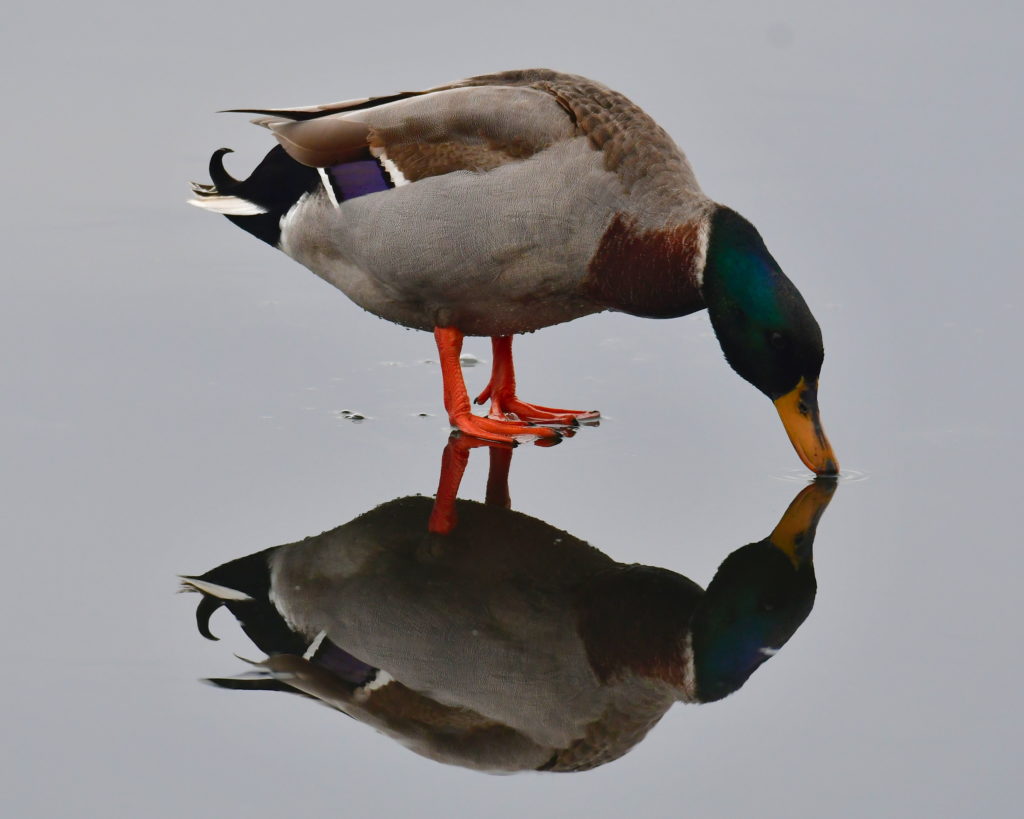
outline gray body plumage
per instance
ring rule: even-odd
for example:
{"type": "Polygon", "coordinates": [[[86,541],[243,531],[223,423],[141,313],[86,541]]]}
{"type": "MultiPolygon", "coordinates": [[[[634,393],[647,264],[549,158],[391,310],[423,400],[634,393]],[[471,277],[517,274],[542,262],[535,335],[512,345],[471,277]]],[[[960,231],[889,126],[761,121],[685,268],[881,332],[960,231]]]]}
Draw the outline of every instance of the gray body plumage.
{"type": "Polygon", "coordinates": [[[619,564],[565,532],[518,513],[459,500],[459,527],[443,539],[424,533],[431,503],[427,498],[406,498],[390,502],[333,531],[275,551],[270,560],[273,604],[295,630],[313,635],[323,630],[331,641],[365,663],[385,670],[396,682],[428,701],[452,710],[437,731],[425,730],[408,705],[398,714],[309,678],[304,690],[375,726],[420,754],[449,763],[487,770],[535,769],[558,755],[560,768],[592,767],[618,757],[638,742],[682,693],[666,683],[626,672],[604,682],[595,674],[579,631],[573,589],[588,577],[619,564]]]}
{"type": "MultiPolygon", "coordinates": [[[[329,532],[231,561],[200,576],[184,577],[185,586],[204,594],[195,614],[200,633],[213,640],[208,619],[221,606],[228,606],[250,638],[268,655],[251,687],[301,692],[368,724],[425,757],[478,770],[584,771],[619,758],[642,740],[675,701],[706,702],[729,696],[786,643],[812,609],[816,586],[811,554],[817,525],[836,485],[822,480],[801,490],[768,538],[736,549],[724,560],[706,590],[684,576],[656,567],[619,563],[579,539],[540,520],[502,507],[458,500],[450,511],[457,524],[444,535],[427,530],[436,504],[422,496],[394,499],[329,532]]],[[[247,688],[246,681],[221,680],[224,687],[247,688]]]]}
{"type": "MultiPolygon", "coordinates": [[[[684,224],[705,226],[714,204],[703,195],[682,152],[651,118],[623,96],[585,78],[536,69],[477,78],[377,105],[361,102],[275,112],[256,121],[272,129],[287,152],[300,161],[321,166],[368,145],[375,154],[388,160],[410,181],[395,188],[335,204],[323,186],[303,198],[282,220],[280,249],[343,291],[362,307],[386,319],[423,330],[449,325],[471,335],[501,335],[529,331],[610,308],[586,284],[605,233],[617,218],[638,231],[654,231],[684,224]]],[[[679,273],[699,279],[704,247],[690,269],[679,273]]],[[[691,310],[702,306],[697,295],[691,310]]]]}
{"type": "Polygon", "coordinates": [[[352,199],[335,209],[325,196],[312,197],[303,202],[281,237],[284,251],[343,291],[360,306],[388,320],[423,330],[455,325],[468,335],[501,335],[534,330],[604,309],[577,292],[608,219],[601,211],[577,209],[579,196],[610,187],[595,153],[578,137],[515,165],[506,165],[483,174],[461,171],[424,179],[385,193],[352,199]]]}

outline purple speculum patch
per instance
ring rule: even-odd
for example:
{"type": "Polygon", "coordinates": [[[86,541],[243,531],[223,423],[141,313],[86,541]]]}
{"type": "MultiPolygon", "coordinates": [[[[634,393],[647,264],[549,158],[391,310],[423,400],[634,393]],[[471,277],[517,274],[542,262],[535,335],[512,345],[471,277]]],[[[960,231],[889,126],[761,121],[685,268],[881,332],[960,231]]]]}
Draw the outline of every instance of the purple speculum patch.
{"type": "Polygon", "coordinates": [[[339,202],[377,192],[388,190],[394,186],[377,158],[351,161],[328,167],[327,173],[332,183],[336,197],[339,202]]]}

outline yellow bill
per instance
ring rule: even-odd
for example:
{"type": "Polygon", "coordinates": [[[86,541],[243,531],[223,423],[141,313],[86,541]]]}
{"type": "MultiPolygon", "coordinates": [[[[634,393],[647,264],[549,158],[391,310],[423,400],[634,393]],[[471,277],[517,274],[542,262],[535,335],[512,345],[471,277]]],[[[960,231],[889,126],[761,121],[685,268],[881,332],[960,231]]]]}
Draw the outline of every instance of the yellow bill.
{"type": "Polygon", "coordinates": [[[809,386],[802,378],[795,389],[774,401],[789,438],[797,453],[806,466],[817,474],[825,476],[834,476],[839,474],[839,465],[821,424],[817,398],[817,382],[809,386]]]}

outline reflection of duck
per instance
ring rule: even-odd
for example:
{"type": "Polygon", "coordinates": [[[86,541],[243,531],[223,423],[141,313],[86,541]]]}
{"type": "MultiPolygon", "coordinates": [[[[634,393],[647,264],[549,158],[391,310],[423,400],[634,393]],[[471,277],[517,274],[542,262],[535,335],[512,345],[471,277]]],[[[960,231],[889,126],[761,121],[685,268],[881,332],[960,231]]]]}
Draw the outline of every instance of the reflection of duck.
{"type": "Polygon", "coordinates": [[[532,69],[478,77],[435,89],[307,108],[255,111],[280,143],[245,181],[234,180],[223,167],[224,148],[214,154],[209,167],[213,185],[194,185],[194,205],[220,213],[322,276],[367,310],[394,322],[435,333],[441,360],[445,402],[452,424],[467,434],[505,442],[520,434],[555,436],[554,430],[519,423],[560,424],[597,414],[529,405],[516,397],[510,336],[606,310],[658,318],[681,316],[706,308],[729,365],[774,402],[804,464],[820,474],[835,474],[838,465],[820,424],[816,395],[823,350],[820,329],[803,298],[771,256],[756,229],[741,216],[705,197],[684,154],[648,115],[622,95],[583,77],[532,69]],[[488,418],[473,416],[458,360],[464,334],[492,336],[494,349],[493,377],[477,401],[492,400],[488,418]]]}
{"type": "Polygon", "coordinates": [[[423,496],[395,499],[327,533],[232,561],[184,583],[203,594],[197,613],[200,631],[210,638],[209,617],[220,605],[229,608],[253,642],[269,655],[256,678],[215,681],[224,687],[284,690],[304,693],[371,725],[431,759],[483,770],[585,770],[618,758],[640,740],[676,700],[703,702],[718,700],[741,687],[754,670],[785,643],[810,612],[816,592],[811,550],[817,524],[836,483],[817,481],[802,490],[768,538],[738,549],[725,559],[706,591],[685,577],[661,568],[621,564],[564,531],[509,509],[462,500],[453,502],[459,522],[447,535],[427,531],[433,503],[423,496]]]}

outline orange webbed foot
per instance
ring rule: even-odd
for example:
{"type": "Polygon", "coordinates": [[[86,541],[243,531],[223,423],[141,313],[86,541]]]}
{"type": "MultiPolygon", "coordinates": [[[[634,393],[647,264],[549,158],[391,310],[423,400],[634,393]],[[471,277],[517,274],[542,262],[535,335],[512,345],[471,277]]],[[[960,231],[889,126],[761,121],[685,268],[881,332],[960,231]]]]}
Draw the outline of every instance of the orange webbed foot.
{"type": "Polygon", "coordinates": [[[532,426],[505,418],[485,417],[477,416],[468,411],[464,413],[450,415],[450,423],[464,434],[487,441],[515,444],[520,436],[529,436],[556,441],[562,437],[558,431],[547,426],[532,426]]]}
{"type": "Polygon", "coordinates": [[[532,426],[505,418],[481,417],[473,415],[462,375],[459,356],[461,352],[463,336],[455,327],[437,327],[434,332],[439,352],[444,390],[444,402],[451,424],[464,434],[487,441],[514,445],[520,436],[532,436],[550,443],[556,443],[561,437],[556,430],[543,426],[532,426]]]}
{"type": "Polygon", "coordinates": [[[600,413],[595,410],[579,410],[556,408],[527,403],[517,398],[515,378],[511,349],[511,336],[492,337],[492,349],[494,356],[491,377],[486,387],[475,399],[475,404],[484,404],[489,398],[491,402],[488,417],[495,420],[510,420],[543,425],[574,426],[582,422],[598,420],[600,413]]]}
{"type": "Polygon", "coordinates": [[[600,418],[600,412],[595,410],[582,410],[555,408],[532,404],[523,401],[514,395],[492,396],[490,386],[476,399],[475,403],[482,404],[490,397],[491,401],[488,417],[492,419],[507,419],[543,425],[576,425],[581,422],[592,421],[600,418]]]}

